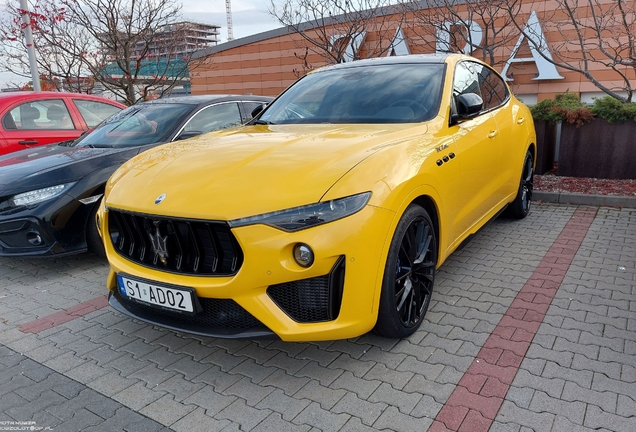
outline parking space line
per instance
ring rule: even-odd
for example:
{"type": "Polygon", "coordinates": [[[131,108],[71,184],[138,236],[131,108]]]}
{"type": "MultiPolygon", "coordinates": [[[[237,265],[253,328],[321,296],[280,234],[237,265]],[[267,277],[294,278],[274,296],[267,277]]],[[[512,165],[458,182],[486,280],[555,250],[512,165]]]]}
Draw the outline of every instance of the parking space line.
{"type": "Polygon", "coordinates": [[[530,277],[519,292],[506,312],[481,349],[436,417],[428,432],[462,431],[485,432],[489,430],[503,402],[511,384],[542,321],[593,221],[597,210],[595,207],[579,207],[573,215],[530,277]]]}
{"type": "Polygon", "coordinates": [[[61,311],[24,324],[20,326],[20,330],[25,333],[38,333],[57,326],[105,307],[108,305],[107,295],[104,295],[63,310],[61,311]]]}

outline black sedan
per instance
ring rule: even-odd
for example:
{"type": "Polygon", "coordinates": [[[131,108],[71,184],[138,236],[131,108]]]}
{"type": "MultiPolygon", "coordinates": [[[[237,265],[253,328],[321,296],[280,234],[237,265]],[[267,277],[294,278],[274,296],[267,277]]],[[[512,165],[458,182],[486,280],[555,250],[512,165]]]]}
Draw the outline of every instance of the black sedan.
{"type": "Polygon", "coordinates": [[[90,133],[76,140],[24,150],[0,157],[0,256],[53,255],[76,253],[89,250],[102,256],[103,247],[95,227],[94,216],[103,193],[106,180],[123,163],[134,156],[154,146],[241,124],[250,120],[252,111],[269,102],[273,98],[248,95],[206,95],[161,99],[132,106],[109,118],[90,133]]]}

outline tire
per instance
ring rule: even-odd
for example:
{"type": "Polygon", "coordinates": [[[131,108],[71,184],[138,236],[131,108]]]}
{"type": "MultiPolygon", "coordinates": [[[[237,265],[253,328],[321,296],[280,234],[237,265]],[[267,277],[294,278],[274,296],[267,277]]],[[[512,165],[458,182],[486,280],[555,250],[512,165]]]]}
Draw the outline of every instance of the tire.
{"type": "Polygon", "coordinates": [[[105,251],[102,240],[98,232],[96,224],[95,217],[101,201],[98,201],[94,206],[90,213],[87,221],[86,232],[86,240],[88,251],[102,258],[106,257],[105,251]]]}
{"type": "Polygon", "coordinates": [[[414,333],[420,326],[425,316],[432,296],[437,260],[437,241],[432,221],[426,210],[419,206],[412,204],[407,208],[398,224],[391,243],[384,272],[378,317],[374,332],[379,335],[390,338],[404,338],[414,333]]]}
{"type": "Polygon", "coordinates": [[[525,157],[518,193],[513,202],[509,204],[505,211],[504,215],[514,219],[522,219],[526,217],[530,211],[533,188],[533,179],[534,175],[533,168],[533,156],[530,150],[528,151],[525,157]]]}

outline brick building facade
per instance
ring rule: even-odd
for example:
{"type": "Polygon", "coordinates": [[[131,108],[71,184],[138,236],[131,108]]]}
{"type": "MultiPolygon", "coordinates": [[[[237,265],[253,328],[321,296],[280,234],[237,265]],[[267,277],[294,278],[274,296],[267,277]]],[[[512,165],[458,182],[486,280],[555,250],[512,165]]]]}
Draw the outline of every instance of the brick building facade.
{"type": "MultiPolygon", "coordinates": [[[[496,26],[499,21],[506,27],[500,32],[506,43],[494,46],[493,67],[506,75],[512,91],[528,104],[566,91],[579,93],[584,101],[589,102],[605,94],[585,76],[578,72],[555,66],[544,60],[536,46],[528,42],[529,36],[545,42],[544,54],[556,53],[578,62],[583,53],[575,42],[579,34],[557,10],[555,0],[520,0],[520,8],[514,19],[527,32],[525,37],[520,29],[506,21],[504,12],[491,22],[496,26]]],[[[205,63],[191,71],[192,94],[217,93],[250,93],[264,95],[277,95],[308,70],[328,64],[327,56],[307,50],[308,42],[298,33],[286,27],[235,40],[200,51],[196,56],[205,58],[205,63]]],[[[376,21],[382,20],[382,34],[378,31],[368,31],[358,36],[356,42],[350,37],[343,41],[348,45],[348,51],[358,57],[374,56],[368,54],[369,47],[384,44],[381,55],[394,55],[428,53],[453,45],[450,50],[462,50],[479,58],[484,57],[482,49],[472,49],[450,37],[450,32],[462,26],[457,22],[448,22],[449,34],[440,34],[440,28],[424,31],[421,17],[437,13],[435,8],[429,8],[427,0],[415,3],[416,9],[401,15],[391,8],[378,14],[376,21]],[[399,36],[394,39],[386,37],[387,31],[399,36]],[[386,40],[378,42],[384,33],[386,40]]],[[[600,84],[620,91],[622,73],[630,80],[632,88],[636,87],[634,69],[627,66],[612,70],[598,60],[588,64],[589,72],[600,84]]],[[[626,29],[607,27],[616,25],[620,17],[607,15],[604,19],[604,44],[611,47],[627,40],[620,33],[626,29]]],[[[469,31],[475,31],[475,38],[482,37],[490,30],[489,23],[473,17],[469,31]]],[[[590,24],[592,12],[588,6],[575,9],[579,22],[590,24]]],[[[303,29],[308,36],[313,32],[318,36],[323,28],[304,23],[303,29]]],[[[588,39],[586,43],[599,45],[589,28],[580,32],[588,39]]],[[[609,11],[616,15],[615,0],[597,0],[596,4],[610,5],[609,11]]],[[[597,46],[589,51],[596,59],[604,59],[597,46]]],[[[634,31],[635,21],[632,16],[627,31],[634,31]]],[[[333,24],[333,34],[337,36],[339,29],[333,24]]],[[[578,66],[587,67],[579,62],[578,66]]]]}

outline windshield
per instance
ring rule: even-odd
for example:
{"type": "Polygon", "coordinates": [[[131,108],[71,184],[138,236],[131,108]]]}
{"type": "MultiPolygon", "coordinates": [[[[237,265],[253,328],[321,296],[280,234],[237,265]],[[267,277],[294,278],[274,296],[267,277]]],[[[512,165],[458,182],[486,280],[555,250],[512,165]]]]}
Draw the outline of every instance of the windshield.
{"type": "Polygon", "coordinates": [[[443,64],[397,64],[371,65],[339,69],[328,69],[307,75],[291,87],[266,109],[257,122],[273,124],[306,123],[405,123],[426,121],[438,114],[440,102],[444,68],[443,64]]]}
{"type": "Polygon", "coordinates": [[[187,114],[193,109],[193,105],[173,104],[144,104],[132,106],[109,118],[92,132],[77,140],[76,145],[86,147],[126,147],[157,143],[167,140],[171,133],[182,121],[187,114]]]}

